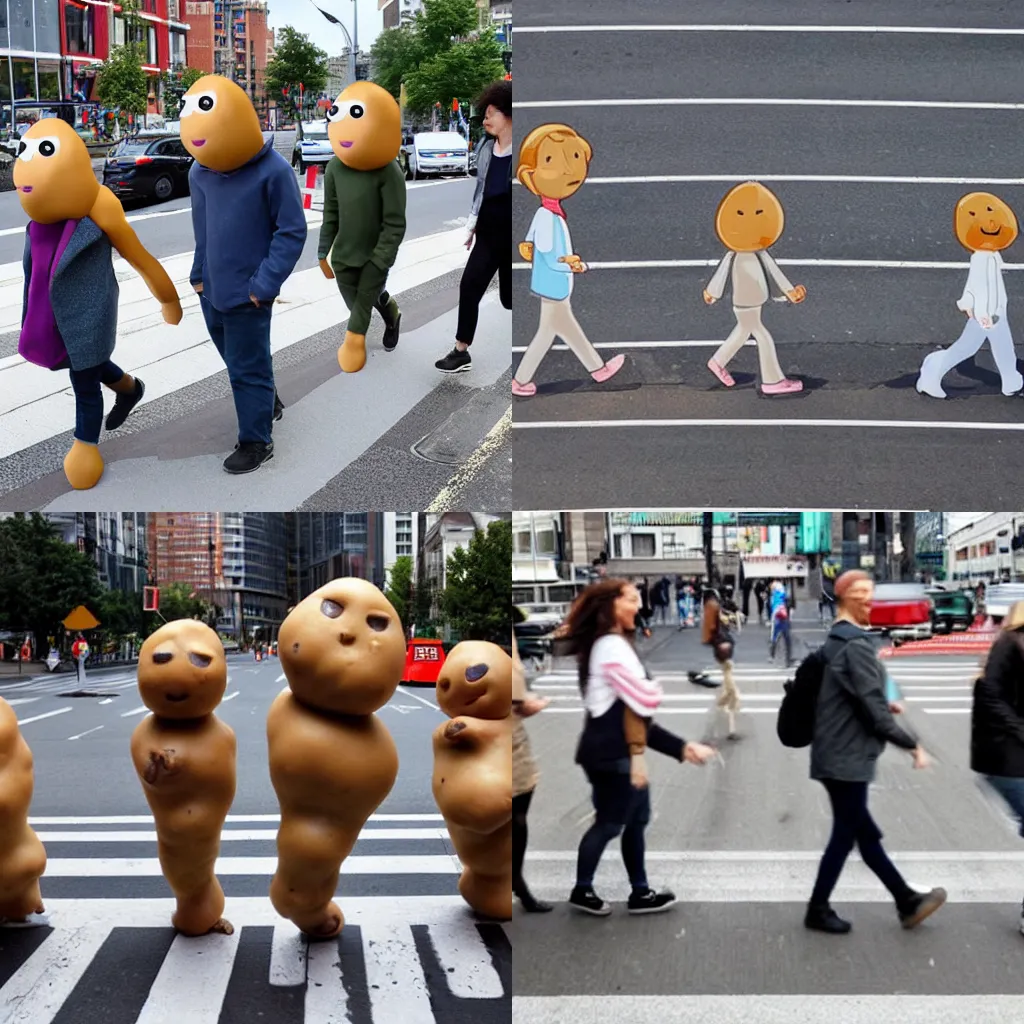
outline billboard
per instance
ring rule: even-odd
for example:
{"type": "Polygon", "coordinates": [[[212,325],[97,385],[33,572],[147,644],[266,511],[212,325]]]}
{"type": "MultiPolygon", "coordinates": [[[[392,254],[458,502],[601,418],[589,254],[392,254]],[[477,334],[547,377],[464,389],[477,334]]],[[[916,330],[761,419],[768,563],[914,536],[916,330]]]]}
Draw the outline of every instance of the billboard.
{"type": "MultiPolygon", "coordinates": [[[[609,513],[611,527],[654,527],[703,526],[704,510],[681,510],[663,509],[644,511],[613,511],[609,513]]],[[[800,526],[802,513],[795,511],[777,511],[773,512],[755,511],[713,511],[713,523],[717,526],[800,526]]],[[[829,513],[814,513],[828,517],[829,513]]]]}

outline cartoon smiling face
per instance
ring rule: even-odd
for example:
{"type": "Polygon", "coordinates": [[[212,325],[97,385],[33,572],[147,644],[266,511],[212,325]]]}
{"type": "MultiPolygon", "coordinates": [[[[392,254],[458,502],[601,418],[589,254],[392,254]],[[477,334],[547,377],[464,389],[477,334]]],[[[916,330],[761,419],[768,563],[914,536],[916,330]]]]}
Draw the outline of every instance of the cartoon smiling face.
{"type": "Polygon", "coordinates": [[[465,716],[494,720],[503,719],[511,715],[513,667],[512,658],[500,647],[491,643],[479,641],[465,641],[455,646],[448,656],[439,675],[436,690],[438,704],[449,717],[465,716]]]}
{"type": "Polygon", "coordinates": [[[328,134],[334,152],[342,163],[355,170],[366,171],[381,168],[396,160],[401,146],[401,111],[393,97],[386,90],[371,82],[359,81],[348,86],[329,109],[327,118],[328,134]]]}
{"type": "Polygon", "coordinates": [[[402,677],[405,663],[406,642],[400,618],[382,592],[368,581],[355,578],[340,578],[330,582],[307,597],[292,610],[280,626],[278,651],[281,663],[292,692],[301,703],[318,710],[351,715],[370,715],[389,701],[402,677]]]}
{"type": "Polygon", "coordinates": [[[208,626],[195,620],[183,619],[167,623],[149,637],[140,650],[138,666],[138,687],[144,703],[158,718],[191,719],[204,717],[214,711],[223,698],[227,681],[227,667],[223,646],[217,634],[208,626]]]}
{"type": "Polygon", "coordinates": [[[1016,240],[1018,233],[1018,224],[1014,213],[1004,201],[989,193],[977,192],[963,196],[956,205],[954,217],[954,230],[959,241],[968,251],[998,251],[1006,248],[1016,240]]]}
{"type": "Polygon", "coordinates": [[[202,166],[221,173],[227,173],[241,167],[259,153],[264,144],[259,118],[249,98],[239,85],[222,76],[210,75],[197,80],[182,97],[180,116],[180,140],[187,150],[202,166]]]}
{"type": "Polygon", "coordinates": [[[735,252],[752,252],[771,247],[781,237],[784,227],[784,214],[782,206],[777,197],[759,182],[745,182],[734,187],[722,200],[717,210],[715,226],[718,237],[725,246],[735,252]]]}
{"type": "Polygon", "coordinates": [[[517,176],[523,185],[536,195],[549,199],[562,200],[576,193],[586,179],[592,154],[590,144],[567,125],[544,125],[530,133],[521,145],[517,176]]]}
{"type": "Polygon", "coordinates": [[[100,186],[92,168],[91,158],[84,142],[69,124],[58,118],[47,118],[33,124],[22,137],[14,164],[13,178],[22,207],[32,220],[42,224],[86,217],[94,207],[100,186]]]}

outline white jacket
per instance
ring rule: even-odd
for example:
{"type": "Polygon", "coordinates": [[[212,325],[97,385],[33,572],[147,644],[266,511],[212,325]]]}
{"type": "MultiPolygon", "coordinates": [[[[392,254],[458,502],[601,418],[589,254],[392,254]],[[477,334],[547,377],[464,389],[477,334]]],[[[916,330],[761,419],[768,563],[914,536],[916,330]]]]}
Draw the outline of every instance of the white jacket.
{"type": "Polygon", "coordinates": [[[1004,318],[1006,314],[1007,296],[1002,276],[1003,261],[1000,252],[975,251],[971,256],[968,278],[962,296],[956,304],[961,311],[973,310],[973,314],[976,319],[997,317],[1004,318]]]}

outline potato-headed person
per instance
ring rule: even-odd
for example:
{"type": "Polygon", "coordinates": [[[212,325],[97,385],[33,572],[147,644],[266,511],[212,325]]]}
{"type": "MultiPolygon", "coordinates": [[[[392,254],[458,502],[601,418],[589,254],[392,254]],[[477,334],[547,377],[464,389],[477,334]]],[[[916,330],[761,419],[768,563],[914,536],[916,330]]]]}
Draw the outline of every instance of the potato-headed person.
{"type": "Polygon", "coordinates": [[[512,917],[512,844],[513,660],[499,645],[479,641],[464,641],[451,650],[439,675],[436,689],[438,705],[452,719],[438,726],[433,735],[434,762],[433,793],[463,867],[458,889],[469,906],[482,916],[505,920],[512,917]]]}
{"type": "Polygon", "coordinates": [[[345,918],[334,899],[342,862],[349,856],[366,822],[391,791],[398,773],[397,749],[388,730],[374,713],[387,704],[401,680],[405,664],[406,641],[400,618],[379,588],[360,578],[340,578],[329,582],[294,607],[279,628],[278,653],[288,684],[271,705],[267,721],[270,776],[279,800],[281,816],[278,838],[278,867],[270,886],[270,898],[275,910],[312,939],[330,939],[341,933],[345,918]]]}
{"type": "Polygon", "coordinates": [[[308,234],[296,175],[285,158],[274,149],[272,138],[264,142],[259,118],[248,96],[236,83],[215,74],[198,79],[182,97],[179,138],[195,161],[189,173],[196,250],[189,280],[200,297],[202,311],[212,340],[225,363],[232,388],[238,426],[237,447],[224,461],[225,472],[236,474],[252,472],[273,456],[272,424],[284,411],[275,388],[270,344],[272,307],[301,255],[308,234]]]}
{"type": "Polygon", "coordinates": [[[0,924],[32,924],[31,916],[44,913],[39,881],[45,870],[47,859],[43,845],[27,821],[33,792],[33,757],[28,745],[20,733],[15,713],[10,704],[0,696],[0,924]]]}
{"type": "Polygon", "coordinates": [[[371,82],[358,81],[346,87],[328,111],[327,128],[334,155],[327,165],[324,180],[324,217],[319,238],[318,255],[323,275],[335,280],[349,312],[347,330],[337,358],[343,372],[357,373],[366,363],[366,334],[375,308],[385,322],[383,348],[393,352],[399,340],[401,313],[396,301],[384,288],[406,231],[406,183],[397,159],[401,146],[401,111],[389,92],[371,82]]]}
{"type": "Polygon", "coordinates": [[[620,354],[605,362],[590,342],[573,314],[570,300],[575,275],[586,273],[589,268],[574,251],[562,202],[576,193],[586,180],[592,155],[592,146],[571,127],[561,124],[544,124],[529,133],[520,147],[517,178],[528,190],[541,199],[541,206],[535,214],[526,239],[518,246],[521,257],[532,264],[531,291],[541,301],[540,324],[517,368],[512,383],[512,394],[522,397],[535,396],[537,388],[532,378],[557,338],[561,337],[597,383],[605,382],[616,374],[624,364],[624,356],[620,354]]]}
{"type": "Polygon", "coordinates": [[[99,483],[105,465],[98,447],[103,420],[103,384],[118,396],[105,424],[108,431],[119,428],[144,395],[144,382],[123,371],[112,359],[116,341],[119,289],[112,262],[114,249],[134,268],[160,305],[166,323],[179,324],[183,314],[176,289],[163,267],[144,247],[128,223],[118,197],[97,181],[86,145],[71,126],[60,118],[47,118],[32,125],[20,140],[13,176],[20,203],[30,219],[25,240],[23,313],[18,353],[29,362],[51,370],[69,369],[76,405],[74,442],[64,461],[65,474],[73,489],[89,489],[99,483]]]}
{"type": "Polygon", "coordinates": [[[987,340],[1000,375],[1002,395],[1011,396],[1024,389],[1024,378],[1017,368],[1017,356],[1007,316],[1007,295],[1003,278],[1004,262],[1000,253],[1012,244],[1018,236],[1018,223],[1014,212],[1004,201],[989,193],[975,192],[963,196],[957,203],[954,213],[954,231],[959,242],[971,254],[968,278],[957,306],[968,318],[958,340],[946,349],[928,354],[922,364],[916,388],[918,392],[937,398],[946,398],[941,381],[954,368],[977,353],[987,340]]]}
{"type": "Polygon", "coordinates": [[[178,902],[171,923],[184,935],[197,936],[213,932],[231,935],[234,926],[224,918],[225,896],[215,873],[222,828],[236,792],[236,739],[233,730],[214,715],[227,687],[227,666],[222,643],[214,630],[197,620],[185,619],[165,623],[144,642],[138,657],[138,687],[143,702],[152,712],[139,723],[131,739],[132,761],[155,820],[161,868],[178,902]]]}
{"type": "Polygon", "coordinates": [[[786,378],[779,362],[774,340],[762,321],[762,308],[768,300],[797,303],[804,301],[807,292],[803,285],[792,286],[767,250],[781,238],[785,222],[783,207],[777,197],[760,182],[750,181],[735,186],[722,200],[716,213],[715,228],[720,241],[728,249],[703,293],[704,300],[709,306],[721,298],[730,282],[736,326],[706,365],[725,387],[734,387],[735,381],[726,368],[750,337],[755,338],[758,350],[762,395],[794,394],[803,390],[803,381],[786,378]]]}

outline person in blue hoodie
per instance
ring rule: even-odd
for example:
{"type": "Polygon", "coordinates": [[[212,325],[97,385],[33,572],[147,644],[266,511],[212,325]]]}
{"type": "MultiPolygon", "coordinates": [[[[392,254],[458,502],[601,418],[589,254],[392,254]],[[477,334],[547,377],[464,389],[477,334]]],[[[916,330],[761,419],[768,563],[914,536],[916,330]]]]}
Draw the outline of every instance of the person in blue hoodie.
{"type": "Polygon", "coordinates": [[[302,253],[308,232],[298,184],[288,161],[273,149],[273,140],[264,141],[259,118],[249,98],[238,85],[221,76],[210,75],[197,80],[183,96],[180,117],[180,140],[195,160],[189,174],[196,250],[189,281],[200,296],[202,312],[214,343],[225,362],[232,388],[238,424],[238,443],[223,465],[232,474],[252,472],[273,456],[272,424],[284,411],[275,389],[270,344],[272,306],[302,253]]]}

